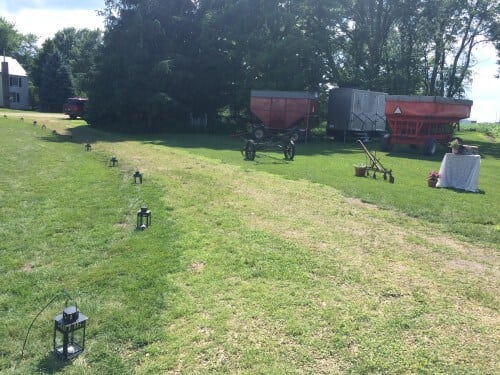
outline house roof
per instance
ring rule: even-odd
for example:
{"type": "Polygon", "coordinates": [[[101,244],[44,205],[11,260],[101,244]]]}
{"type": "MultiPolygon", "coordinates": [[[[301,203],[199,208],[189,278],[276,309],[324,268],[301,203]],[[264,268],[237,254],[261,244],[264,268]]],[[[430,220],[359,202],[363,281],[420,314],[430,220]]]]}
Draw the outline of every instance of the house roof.
{"type": "MultiPolygon", "coordinates": [[[[5,56],[0,56],[0,62],[4,62],[4,61],[8,62],[9,75],[22,76],[27,76],[27,74],[23,67],[21,66],[17,60],[11,57],[5,56]]],[[[0,72],[2,71],[1,64],[0,65],[0,72]]]]}

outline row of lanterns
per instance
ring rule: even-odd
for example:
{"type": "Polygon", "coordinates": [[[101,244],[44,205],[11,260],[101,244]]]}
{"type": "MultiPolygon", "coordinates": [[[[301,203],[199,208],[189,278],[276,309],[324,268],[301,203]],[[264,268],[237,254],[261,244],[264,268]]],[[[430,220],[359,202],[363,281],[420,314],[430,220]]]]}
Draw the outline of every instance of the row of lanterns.
{"type": "MultiPolygon", "coordinates": [[[[77,305],[74,306],[66,306],[61,313],[54,318],[53,347],[53,352],[56,357],[62,360],[72,360],[85,350],[86,329],[88,317],[79,311],[77,305]]],[[[136,228],[141,230],[145,229],[151,225],[151,211],[148,207],[142,206],[137,212],[137,219],[136,228]]],[[[143,174],[138,170],[133,174],[134,182],[142,184],[143,174]]],[[[118,160],[114,155],[110,160],[110,166],[114,167],[118,165],[118,160]]],[[[85,151],[90,152],[92,147],[88,141],[85,145],[85,151]]],[[[37,121],[33,121],[33,125],[37,125],[37,121]]],[[[25,119],[21,117],[21,122],[25,119]]],[[[27,334],[24,345],[28,337],[27,334]]],[[[6,114],[3,118],[7,118],[6,114]]],[[[41,127],[45,128],[45,124],[41,127]]]]}
{"type": "MultiPolygon", "coordinates": [[[[151,225],[151,211],[146,207],[141,207],[137,213],[137,223],[136,228],[141,230],[145,229],[151,225]]],[[[133,175],[134,183],[142,184],[143,180],[143,174],[139,170],[135,170],[137,171],[133,175]]],[[[118,159],[113,155],[110,159],[109,164],[110,167],[114,167],[118,165],[118,159]]],[[[85,146],[85,151],[89,152],[92,148],[91,144],[87,142],[85,146]]]]}
{"type": "MultiPolygon", "coordinates": [[[[61,360],[72,360],[85,350],[86,329],[88,317],[79,311],[76,305],[64,308],[61,314],[57,315],[54,319],[53,346],[53,352],[55,356],[61,360]]],[[[147,206],[142,206],[137,212],[137,218],[136,229],[143,230],[150,226],[152,217],[151,210],[147,206]]],[[[138,183],[142,184],[143,176],[138,169],[133,175],[134,183],[138,183]]],[[[114,156],[110,160],[110,166],[115,167],[118,163],[118,159],[114,156]]],[[[85,146],[85,151],[91,151],[92,145],[88,142],[85,146]]]]}

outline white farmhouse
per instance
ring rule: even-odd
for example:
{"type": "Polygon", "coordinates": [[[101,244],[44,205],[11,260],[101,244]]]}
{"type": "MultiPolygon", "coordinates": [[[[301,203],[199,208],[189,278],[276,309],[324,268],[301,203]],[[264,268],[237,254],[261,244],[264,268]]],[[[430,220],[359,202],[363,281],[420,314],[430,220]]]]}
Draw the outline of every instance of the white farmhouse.
{"type": "Polygon", "coordinates": [[[0,57],[1,62],[0,67],[1,78],[0,83],[0,107],[3,107],[15,109],[29,109],[29,98],[28,77],[26,72],[16,59],[5,56],[0,57]]]}

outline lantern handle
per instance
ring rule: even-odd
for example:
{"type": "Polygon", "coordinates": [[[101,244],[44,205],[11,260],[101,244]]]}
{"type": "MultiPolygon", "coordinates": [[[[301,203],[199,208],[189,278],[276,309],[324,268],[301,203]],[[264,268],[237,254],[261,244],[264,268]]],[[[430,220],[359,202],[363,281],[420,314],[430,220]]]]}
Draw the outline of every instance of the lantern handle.
{"type": "Polygon", "coordinates": [[[77,312],[78,310],[78,308],[76,300],[73,299],[66,290],[63,290],[62,292],[66,297],[67,299],[65,301],[65,307],[68,307],[68,300],[72,301],[75,305],[77,312]]]}
{"type": "MultiPolygon", "coordinates": [[[[32,327],[34,323],[41,313],[53,303],[55,299],[59,297],[61,293],[74,302],[75,302],[75,306],[78,311],[77,306],[77,305],[75,300],[68,294],[66,290],[61,291],[63,292],[58,293],[50,300],[48,304],[39,311],[31,323],[27,331],[27,332],[23,345],[22,349],[21,358],[25,357],[24,356],[24,351],[28,337],[29,334],[32,327]]],[[[67,308],[67,301],[69,300],[66,300],[65,304],[67,308]]]]}

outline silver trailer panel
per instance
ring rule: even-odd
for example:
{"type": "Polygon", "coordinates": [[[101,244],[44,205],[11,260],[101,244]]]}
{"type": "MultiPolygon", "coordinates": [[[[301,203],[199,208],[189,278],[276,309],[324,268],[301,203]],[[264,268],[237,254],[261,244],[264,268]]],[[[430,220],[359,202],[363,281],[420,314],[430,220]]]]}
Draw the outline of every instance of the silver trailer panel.
{"type": "Polygon", "coordinates": [[[327,132],[331,133],[342,132],[383,132],[386,130],[385,103],[386,93],[348,88],[338,88],[330,90],[329,96],[327,132]]]}

